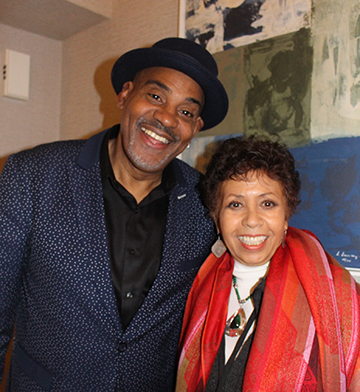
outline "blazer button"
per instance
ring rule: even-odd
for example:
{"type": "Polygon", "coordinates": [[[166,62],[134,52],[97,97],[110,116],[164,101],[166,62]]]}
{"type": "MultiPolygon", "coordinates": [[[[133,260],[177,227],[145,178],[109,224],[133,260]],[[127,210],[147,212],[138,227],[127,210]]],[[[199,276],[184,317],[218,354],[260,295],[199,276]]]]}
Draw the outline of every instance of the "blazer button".
{"type": "Polygon", "coordinates": [[[119,344],[118,347],[118,351],[121,352],[125,352],[127,348],[127,347],[126,343],[123,343],[123,342],[119,344]]]}

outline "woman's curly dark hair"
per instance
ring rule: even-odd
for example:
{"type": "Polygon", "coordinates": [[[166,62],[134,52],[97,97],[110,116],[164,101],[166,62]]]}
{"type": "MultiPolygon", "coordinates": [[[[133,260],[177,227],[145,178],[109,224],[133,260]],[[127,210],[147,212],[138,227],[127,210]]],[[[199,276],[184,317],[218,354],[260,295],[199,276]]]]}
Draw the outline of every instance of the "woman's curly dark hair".
{"type": "Polygon", "coordinates": [[[288,207],[287,214],[287,219],[294,213],[300,202],[299,196],[300,188],[300,180],[298,171],[295,168],[295,161],[289,150],[283,145],[265,138],[253,135],[246,139],[238,137],[225,140],[219,147],[211,159],[207,167],[206,174],[200,184],[200,188],[203,200],[215,222],[217,221],[219,206],[221,189],[223,182],[229,179],[245,179],[249,172],[265,173],[269,178],[279,182],[282,185],[285,198],[286,198],[288,207]]]}

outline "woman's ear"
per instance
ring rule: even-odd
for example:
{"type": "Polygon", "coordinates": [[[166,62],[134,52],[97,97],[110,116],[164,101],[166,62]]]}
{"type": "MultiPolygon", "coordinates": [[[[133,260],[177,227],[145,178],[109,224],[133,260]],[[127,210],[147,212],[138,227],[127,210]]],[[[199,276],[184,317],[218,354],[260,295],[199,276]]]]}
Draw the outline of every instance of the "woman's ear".
{"type": "Polygon", "coordinates": [[[221,234],[221,230],[220,229],[218,216],[212,215],[212,218],[215,223],[217,232],[218,236],[219,235],[221,234]]]}

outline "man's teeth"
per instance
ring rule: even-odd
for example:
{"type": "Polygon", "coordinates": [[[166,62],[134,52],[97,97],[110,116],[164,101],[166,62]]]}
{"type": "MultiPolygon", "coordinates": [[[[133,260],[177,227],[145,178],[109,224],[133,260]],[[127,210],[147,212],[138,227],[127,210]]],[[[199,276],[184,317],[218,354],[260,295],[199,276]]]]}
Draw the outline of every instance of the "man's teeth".
{"type": "Polygon", "coordinates": [[[152,138],[164,144],[169,144],[170,142],[170,141],[163,137],[158,135],[154,132],[145,128],[146,127],[141,127],[141,130],[146,134],[152,138]]]}
{"type": "Polygon", "coordinates": [[[239,236],[240,241],[247,245],[252,246],[260,245],[262,243],[267,239],[267,236],[258,236],[254,237],[246,236],[239,236]]]}

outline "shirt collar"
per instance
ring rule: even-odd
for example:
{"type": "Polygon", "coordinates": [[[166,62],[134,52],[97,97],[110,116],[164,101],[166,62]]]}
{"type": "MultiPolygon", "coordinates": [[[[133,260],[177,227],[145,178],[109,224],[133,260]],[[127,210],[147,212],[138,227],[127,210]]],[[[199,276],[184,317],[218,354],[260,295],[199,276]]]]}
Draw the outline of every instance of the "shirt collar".
{"type": "MultiPolygon", "coordinates": [[[[108,177],[113,184],[119,184],[121,188],[126,189],[118,183],[115,177],[110,160],[108,146],[108,141],[117,137],[121,127],[112,127],[106,134],[103,140],[100,151],[100,157],[101,175],[102,181],[106,181],[108,177]]],[[[150,192],[152,199],[160,197],[170,193],[176,184],[177,182],[177,173],[175,161],[171,161],[163,171],[162,180],[160,184],[150,192]]]]}

